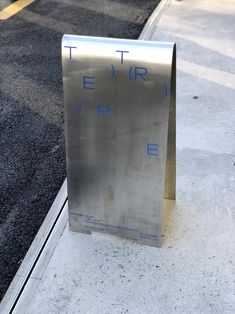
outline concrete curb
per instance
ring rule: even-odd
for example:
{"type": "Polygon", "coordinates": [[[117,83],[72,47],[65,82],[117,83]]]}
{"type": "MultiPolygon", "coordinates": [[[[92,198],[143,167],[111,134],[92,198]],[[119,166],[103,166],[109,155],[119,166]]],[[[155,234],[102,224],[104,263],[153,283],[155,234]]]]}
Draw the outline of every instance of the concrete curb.
{"type": "MultiPolygon", "coordinates": [[[[29,249],[18,270],[5,295],[4,296],[0,305],[0,313],[10,313],[12,312],[26,285],[37,263],[37,262],[50,238],[50,236],[61,215],[66,203],[67,199],[67,180],[65,180],[47,215],[36,236],[29,249]]],[[[64,227],[67,220],[64,218],[64,227]]],[[[53,242],[54,247],[57,245],[53,242]]]]}
{"type": "Polygon", "coordinates": [[[168,7],[172,1],[173,0],[161,0],[160,4],[158,5],[152,14],[149,18],[139,37],[139,40],[150,40],[155,31],[157,27],[157,25],[161,17],[164,12],[168,7]]]}

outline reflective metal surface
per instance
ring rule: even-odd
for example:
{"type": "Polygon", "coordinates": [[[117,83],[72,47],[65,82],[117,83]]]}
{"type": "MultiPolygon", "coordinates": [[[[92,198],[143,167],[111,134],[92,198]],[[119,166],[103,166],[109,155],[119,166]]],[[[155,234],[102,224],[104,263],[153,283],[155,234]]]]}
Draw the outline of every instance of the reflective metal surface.
{"type": "Polygon", "coordinates": [[[162,217],[164,193],[167,198],[175,199],[175,45],[171,43],[163,43],[132,40],[87,37],[65,35],[62,41],[62,53],[66,130],[67,171],[68,185],[69,218],[71,230],[88,233],[98,231],[110,233],[134,239],[142,243],[159,246],[162,233],[162,217]]]}

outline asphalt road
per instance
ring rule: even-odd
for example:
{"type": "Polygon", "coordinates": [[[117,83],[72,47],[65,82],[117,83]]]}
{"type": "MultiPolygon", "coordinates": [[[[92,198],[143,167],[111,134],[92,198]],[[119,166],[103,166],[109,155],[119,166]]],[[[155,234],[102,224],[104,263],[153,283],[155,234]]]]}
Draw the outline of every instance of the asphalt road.
{"type": "MultiPolygon", "coordinates": [[[[35,2],[7,20],[0,22],[0,168],[1,179],[0,184],[0,301],[3,296],[44,219],[66,176],[64,140],[64,130],[63,101],[60,46],[63,33],[124,38],[138,38],[141,31],[147,19],[160,0],[36,0],[35,2]]],[[[15,1],[2,0],[0,10],[15,1]]]]}

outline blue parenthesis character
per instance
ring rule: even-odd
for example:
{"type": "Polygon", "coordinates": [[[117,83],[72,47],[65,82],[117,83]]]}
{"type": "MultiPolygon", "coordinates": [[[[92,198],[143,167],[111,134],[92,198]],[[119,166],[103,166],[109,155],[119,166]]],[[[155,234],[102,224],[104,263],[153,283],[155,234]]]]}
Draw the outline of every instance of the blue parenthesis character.
{"type": "Polygon", "coordinates": [[[166,98],[168,95],[168,88],[167,84],[163,84],[162,89],[163,98],[166,98]]]}
{"type": "Polygon", "coordinates": [[[84,104],[82,103],[80,103],[78,104],[76,110],[77,108],[77,111],[81,117],[84,116],[84,104]]]}
{"type": "Polygon", "coordinates": [[[114,79],[116,74],[116,72],[115,68],[113,64],[111,64],[112,70],[112,79],[114,79]]]}
{"type": "Polygon", "coordinates": [[[159,144],[149,143],[147,145],[147,150],[146,148],[147,154],[147,156],[152,156],[156,157],[160,155],[158,154],[159,148],[159,144]]]}

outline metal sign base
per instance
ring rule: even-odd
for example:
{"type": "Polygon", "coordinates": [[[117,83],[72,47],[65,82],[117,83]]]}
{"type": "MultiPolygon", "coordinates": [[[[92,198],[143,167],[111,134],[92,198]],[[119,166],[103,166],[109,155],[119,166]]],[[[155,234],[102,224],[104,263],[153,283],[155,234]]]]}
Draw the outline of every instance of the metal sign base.
{"type": "Polygon", "coordinates": [[[136,240],[140,243],[156,246],[160,246],[162,234],[163,198],[175,199],[175,71],[176,64],[175,44],[143,41],[64,35],[62,43],[62,53],[66,130],[66,142],[68,185],[69,222],[71,230],[86,233],[94,231],[109,233],[136,240]]]}

